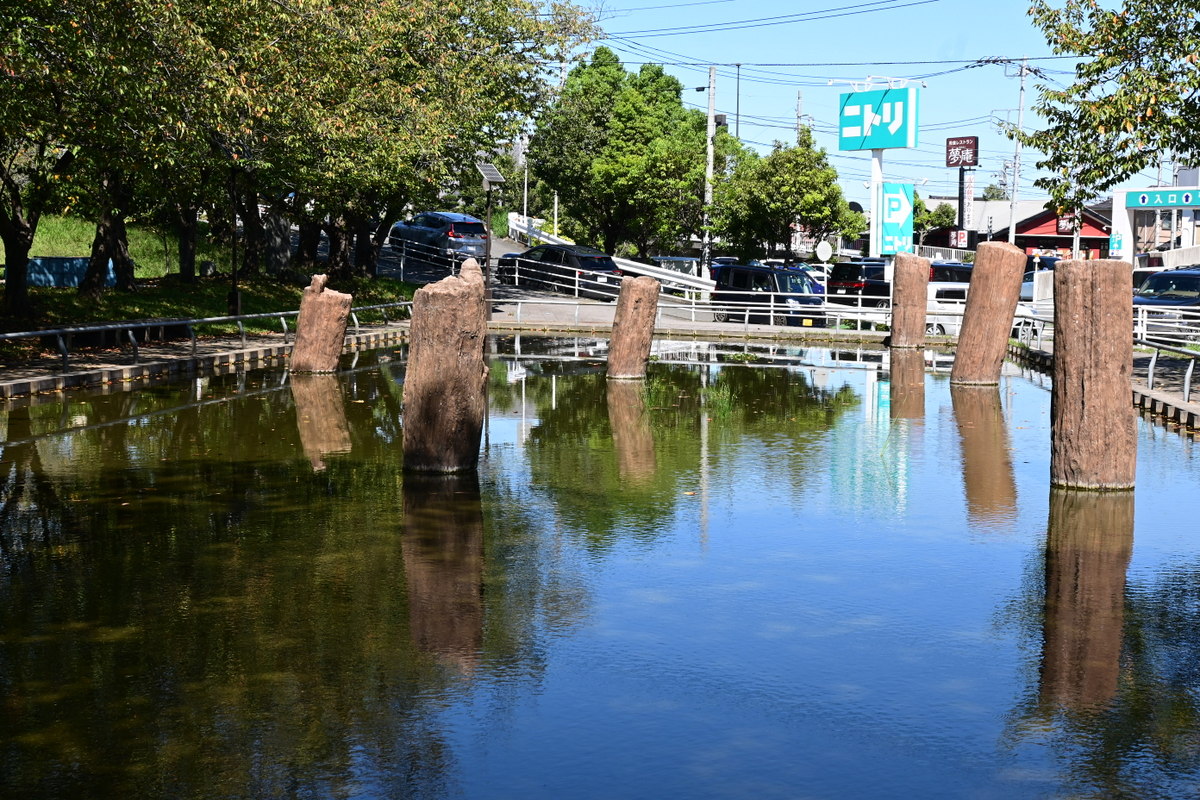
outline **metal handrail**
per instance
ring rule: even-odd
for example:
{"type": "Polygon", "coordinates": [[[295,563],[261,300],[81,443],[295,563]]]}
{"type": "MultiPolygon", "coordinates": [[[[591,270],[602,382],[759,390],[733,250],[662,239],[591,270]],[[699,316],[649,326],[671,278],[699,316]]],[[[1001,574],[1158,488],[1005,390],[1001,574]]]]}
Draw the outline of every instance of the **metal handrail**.
{"type": "Polygon", "coordinates": [[[1170,346],[1143,339],[1135,338],[1133,344],[1155,350],[1148,365],[1147,380],[1147,388],[1153,390],[1155,380],[1155,370],[1160,352],[1164,351],[1190,358],[1184,377],[1182,393],[1184,402],[1190,402],[1191,384],[1196,360],[1200,353],[1190,350],[1170,346]]]}
{"type": "MultiPolygon", "coordinates": [[[[0,333],[0,342],[33,338],[54,337],[64,368],[68,365],[71,339],[78,334],[112,332],[125,335],[133,349],[134,363],[138,363],[139,354],[138,341],[135,332],[159,327],[184,326],[191,341],[191,350],[193,358],[197,352],[196,326],[235,322],[238,328],[242,346],[247,346],[245,323],[253,320],[280,319],[285,345],[291,340],[286,319],[299,315],[299,310],[292,311],[184,319],[141,320],[15,332],[0,333]]],[[[351,314],[354,325],[354,335],[358,335],[360,329],[357,314],[368,311],[382,311],[385,327],[389,322],[385,309],[411,307],[411,301],[398,302],[351,308],[351,314]]]]}

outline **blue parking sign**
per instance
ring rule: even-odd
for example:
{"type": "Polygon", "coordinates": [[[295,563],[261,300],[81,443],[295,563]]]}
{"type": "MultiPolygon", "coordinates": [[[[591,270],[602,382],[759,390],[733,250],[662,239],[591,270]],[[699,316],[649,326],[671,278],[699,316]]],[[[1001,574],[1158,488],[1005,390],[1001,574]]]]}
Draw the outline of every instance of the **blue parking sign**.
{"type": "Polygon", "coordinates": [[[881,182],[879,202],[876,207],[880,216],[880,254],[893,254],[913,251],[913,232],[914,186],[909,183],[899,183],[881,182]]]}

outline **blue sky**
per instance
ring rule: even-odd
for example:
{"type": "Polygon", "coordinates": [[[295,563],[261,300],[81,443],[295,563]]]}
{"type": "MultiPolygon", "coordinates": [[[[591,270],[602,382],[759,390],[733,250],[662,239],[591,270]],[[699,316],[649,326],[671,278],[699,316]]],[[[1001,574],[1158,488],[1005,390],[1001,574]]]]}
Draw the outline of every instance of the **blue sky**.
{"type": "MultiPolygon", "coordinates": [[[[794,141],[798,92],[802,95],[801,109],[837,169],[847,198],[867,205],[870,152],[839,152],[836,131],[840,95],[872,76],[922,80],[919,147],[884,151],[884,180],[913,181],[922,196],[957,195],[957,169],[945,168],[945,139],[962,136],[980,136],[980,165],[976,173],[976,191],[998,181],[1004,162],[1014,159],[1014,143],[999,132],[997,121],[1017,121],[1020,83],[1016,66],[971,66],[981,59],[1030,57],[1030,65],[1044,71],[1048,79],[1069,84],[1074,61],[1054,58],[1044,38],[1028,17],[1026,0],[804,0],[605,0],[598,14],[608,38],[600,42],[616,51],[628,70],[637,70],[643,62],[661,63],[689,88],[707,86],[708,64],[718,64],[716,106],[743,141],[767,152],[773,140],[794,141]]],[[[1026,148],[1021,155],[1020,199],[1046,199],[1045,193],[1033,186],[1039,154],[1026,148]]],[[[1037,98],[1037,76],[1027,77],[1025,128],[1036,128],[1041,122],[1031,109],[1037,98]]],[[[684,104],[707,110],[706,92],[685,91],[684,104]]],[[[1155,174],[1143,174],[1130,185],[1154,185],[1155,174]]]]}

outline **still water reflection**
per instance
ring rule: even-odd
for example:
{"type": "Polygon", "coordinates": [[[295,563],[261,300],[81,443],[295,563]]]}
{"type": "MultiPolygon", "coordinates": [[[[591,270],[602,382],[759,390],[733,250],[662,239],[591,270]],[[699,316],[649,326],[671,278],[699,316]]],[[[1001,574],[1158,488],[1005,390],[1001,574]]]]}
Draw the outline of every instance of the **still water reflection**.
{"type": "Polygon", "coordinates": [[[403,351],[381,353],[334,377],[247,373],[134,392],[0,407],[0,797],[1177,797],[1195,793],[1200,770],[1197,646],[1200,566],[1190,505],[1200,474],[1189,442],[1143,429],[1135,498],[1048,490],[1048,391],[1014,374],[998,390],[959,392],[917,361],[750,347],[733,363],[711,345],[664,349],[645,383],[612,383],[579,343],[524,341],[520,360],[511,341],[498,340],[489,384],[491,410],[479,474],[450,478],[401,473],[403,351]]]}

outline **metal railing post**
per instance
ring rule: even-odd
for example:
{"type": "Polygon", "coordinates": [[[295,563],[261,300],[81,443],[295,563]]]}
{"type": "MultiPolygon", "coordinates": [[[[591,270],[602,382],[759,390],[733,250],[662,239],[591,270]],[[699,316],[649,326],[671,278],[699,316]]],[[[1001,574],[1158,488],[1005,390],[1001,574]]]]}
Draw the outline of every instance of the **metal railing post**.
{"type": "Polygon", "coordinates": [[[57,346],[62,358],[62,367],[65,371],[68,365],[68,348],[66,342],[61,334],[56,334],[56,338],[57,346]]]}
{"type": "Polygon", "coordinates": [[[247,346],[247,341],[245,328],[242,320],[237,320],[237,325],[239,330],[241,343],[244,350],[247,346]]]}
{"type": "Polygon", "coordinates": [[[125,330],[133,351],[133,359],[135,364],[139,362],[139,349],[134,329],[130,328],[125,330]]]}
{"type": "Polygon", "coordinates": [[[192,358],[197,358],[197,338],[195,334],[194,327],[189,322],[185,327],[191,342],[191,354],[192,358]]]}
{"type": "Polygon", "coordinates": [[[1147,386],[1150,390],[1154,388],[1154,373],[1159,352],[1157,348],[1151,358],[1148,368],[1147,386]]]}
{"type": "Polygon", "coordinates": [[[285,317],[281,315],[279,319],[280,319],[284,341],[284,345],[289,343],[289,331],[285,317]]]}

